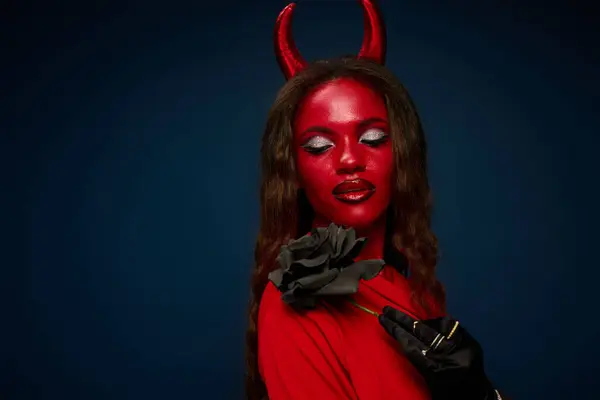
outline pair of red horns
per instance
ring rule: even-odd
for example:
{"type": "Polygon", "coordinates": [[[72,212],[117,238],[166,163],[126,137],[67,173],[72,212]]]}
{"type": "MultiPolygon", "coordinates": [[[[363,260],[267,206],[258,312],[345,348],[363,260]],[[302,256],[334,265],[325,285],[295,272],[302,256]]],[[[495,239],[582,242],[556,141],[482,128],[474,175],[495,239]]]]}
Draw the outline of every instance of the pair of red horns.
{"type": "MultiPolygon", "coordinates": [[[[275,54],[280,67],[286,79],[289,79],[305,68],[307,64],[300,54],[295,45],[292,35],[292,16],[296,3],[291,3],[283,9],[276,20],[274,41],[275,49],[275,54]]],[[[384,21],[381,13],[374,0],[358,0],[364,11],[364,36],[362,46],[358,55],[358,59],[369,59],[383,65],[385,63],[386,47],[386,33],[384,21]]]]}

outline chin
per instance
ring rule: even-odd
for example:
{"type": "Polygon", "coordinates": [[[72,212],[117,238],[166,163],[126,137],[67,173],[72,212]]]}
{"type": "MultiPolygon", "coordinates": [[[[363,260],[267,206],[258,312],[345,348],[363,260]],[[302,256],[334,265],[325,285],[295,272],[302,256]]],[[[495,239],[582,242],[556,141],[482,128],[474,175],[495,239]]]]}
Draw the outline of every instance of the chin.
{"type": "Polygon", "coordinates": [[[377,210],[370,207],[365,207],[359,204],[355,205],[345,205],[339,208],[331,220],[338,225],[341,225],[354,228],[354,229],[359,230],[368,229],[381,220],[381,218],[385,216],[386,209],[377,210]]]}

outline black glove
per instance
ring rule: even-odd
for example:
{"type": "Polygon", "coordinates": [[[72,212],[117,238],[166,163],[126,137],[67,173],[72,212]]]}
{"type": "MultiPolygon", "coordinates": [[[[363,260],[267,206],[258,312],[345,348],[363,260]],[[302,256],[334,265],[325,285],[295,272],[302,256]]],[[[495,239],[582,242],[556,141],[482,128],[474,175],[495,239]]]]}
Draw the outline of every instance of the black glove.
{"type": "Polygon", "coordinates": [[[481,346],[457,321],[446,317],[426,320],[418,321],[398,310],[388,306],[383,309],[383,313],[379,317],[379,322],[385,329],[401,346],[405,354],[424,377],[430,390],[433,400],[494,400],[498,398],[496,392],[484,372],[483,353],[481,346]]]}

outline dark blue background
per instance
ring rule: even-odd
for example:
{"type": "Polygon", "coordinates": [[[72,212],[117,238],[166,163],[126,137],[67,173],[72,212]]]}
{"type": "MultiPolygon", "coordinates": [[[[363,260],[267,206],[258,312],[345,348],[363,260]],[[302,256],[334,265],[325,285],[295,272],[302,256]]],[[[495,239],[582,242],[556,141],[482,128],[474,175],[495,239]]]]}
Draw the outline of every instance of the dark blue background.
{"type": "MultiPolygon", "coordinates": [[[[241,399],[247,287],[258,220],[259,143],[269,107],[283,81],[272,53],[273,22],[286,1],[218,1],[204,4],[147,3],[100,6],[59,3],[8,8],[1,33],[7,45],[2,57],[6,147],[7,197],[18,201],[4,211],[8,220],[18,223],[4,241],[12,261],[3,265],[4,322],[1,326],[3,358],[0,399],[241,399]]],[[[435,227],[443,249],[439,273],[448,290],[450,309],[485,346],[488,374],[514,399],[594,398],[600,325],[595,317],[598,281],[597,226],[599,57],[593,36],[594,17],[590,7],[546,4],[494,7],[483,2],[395,1],[382,1],[389,34],[388,65],[410,90],[421,112],[430,146],[431,181],[436,199],[435,227]]],[[[308,60],[358,51],[362,38],[362,11],[354,1],[304,1],[297,8],[294,31],[298,46],[308,60]]]]}

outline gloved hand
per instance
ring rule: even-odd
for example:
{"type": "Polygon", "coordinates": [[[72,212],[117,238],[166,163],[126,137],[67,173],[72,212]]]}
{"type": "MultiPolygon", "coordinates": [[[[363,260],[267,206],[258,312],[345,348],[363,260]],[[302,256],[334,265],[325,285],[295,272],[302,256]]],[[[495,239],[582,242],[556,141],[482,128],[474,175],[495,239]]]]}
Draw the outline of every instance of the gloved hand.
{"type": "Polygon", "coordinates": [[[383,309],[383,313],[379,317],[379,322],[384,328],[400,345],[405,354],[424,377],[430,390],[433,400],[495,400],[500,398],[484,372],[483,351],[478,342],[455,320],[446,317],[419,321],[398,310],[388,306],[383,309]]]}

